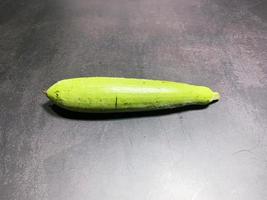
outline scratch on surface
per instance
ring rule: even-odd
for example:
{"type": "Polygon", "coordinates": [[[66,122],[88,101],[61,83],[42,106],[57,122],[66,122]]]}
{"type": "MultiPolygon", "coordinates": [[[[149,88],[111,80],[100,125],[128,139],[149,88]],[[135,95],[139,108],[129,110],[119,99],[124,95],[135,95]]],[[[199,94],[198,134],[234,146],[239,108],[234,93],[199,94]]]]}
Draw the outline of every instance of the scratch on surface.
{"type": "Polygon", "coordinates": [[[207,185],[207,183],[206,183],[200,187],[193,195],[191,199],[192,200],[196,200],[200,193],[204,190],[207,185]]]}
{"type": "Polygon", "coordinates": [[[193,140],[191,136],[190,133],[186,132],[184,126],[183,117],[181,116],[179,117],[178,118],[178,119],[180,122],[181,131],[183,135],[187,135],[191,143],[193,140]]]}
{"type": "Polygon", "coordinates": [[[159,122],[161,125],[161,127],[166,138],[167,143],[170,150],[172,150],[169,137],[166,129],[163,123],[161,118],[159,118],[159,122]]]}
{"type": "Polygon", "coordinates": [[[133,143],[131,137],[129,135],[128,139],[129,138],[130,145],[133,146],[133,143]]]}
{"type": "Polygon", "coordinates": [[[255,154],[250,150],[248,149],[242,149],[238,151],[232,153],[232,155],[234,155],[246,152],[251,154],[255,154]]]}
{"type": "Polygon", "coordinates": [[[106,122],[104,126],[102,131],[101,132],[99,136],[98,142],[100,143],[98,144],[103,144],[105,141],[106,134],[108,131],[110,127],[110,123],[108,122],[106,122]]]}

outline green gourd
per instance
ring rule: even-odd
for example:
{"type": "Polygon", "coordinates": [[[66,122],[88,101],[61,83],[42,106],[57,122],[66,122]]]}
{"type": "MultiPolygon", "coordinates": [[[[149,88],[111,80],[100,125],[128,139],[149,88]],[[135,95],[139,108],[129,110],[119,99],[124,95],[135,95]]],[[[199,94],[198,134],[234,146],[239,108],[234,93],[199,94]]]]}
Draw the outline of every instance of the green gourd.
{"type": "Polygon", "coordinates": [[[48,98],[57,105],[68,110],[80,112],[91,112],[95,113],[108,112],[124,112],[143,111],[173,108],[189,105],[206,105],[214,101],[219,100],[220,96],[219,93],[213,91],[207,87],[175,82],[155,80],[124,78],[98,77],[83,77],[81,78],[77,78],[62,80],[54,84],[45,92],[48,98]]]}

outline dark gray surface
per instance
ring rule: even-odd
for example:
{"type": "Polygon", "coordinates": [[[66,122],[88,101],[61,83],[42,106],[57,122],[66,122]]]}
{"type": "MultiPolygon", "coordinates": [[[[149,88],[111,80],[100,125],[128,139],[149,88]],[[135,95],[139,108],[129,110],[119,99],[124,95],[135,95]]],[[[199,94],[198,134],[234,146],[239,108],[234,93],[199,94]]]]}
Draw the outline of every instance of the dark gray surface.
{"type": "Polygon", "coordinates": [[[0,200],[82,200],[86,199],[133,200],[137,199],[158,200],[176,199],[183,200],[267,200],[267,57],[267,1],[232,0],[115,0],[111,1],[97,0],[1,0],[0,5],[0,134],[0,200]],[[187,82],[209,86],[221,93],[221,101],[204,109],[152,115],[118,116],[114,119],[108,118],[73,116],[53,110],[41,91],[60,79],[78,76],[116,76],[161,79],[187,82]]]}

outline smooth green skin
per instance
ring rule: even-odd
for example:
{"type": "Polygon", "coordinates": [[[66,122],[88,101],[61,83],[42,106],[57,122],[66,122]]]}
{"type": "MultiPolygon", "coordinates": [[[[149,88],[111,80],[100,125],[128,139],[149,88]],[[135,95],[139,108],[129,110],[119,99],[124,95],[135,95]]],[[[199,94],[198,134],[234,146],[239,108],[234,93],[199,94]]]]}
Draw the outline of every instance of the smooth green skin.
{"type": "Polygon", "coordinates": [[[62,80],[51,86],[46,93],[49,99],[57,105],[68,110],[82,112],[121,112],[140,111],[153,110],[178,107],[188,105],[205,105],[215,100],[219,100],[219,93],[213,91],[207,87],[174,82],[142,79],[122,78],[100,77],[86,77],[82,78],[78,78],[62,80]]]}

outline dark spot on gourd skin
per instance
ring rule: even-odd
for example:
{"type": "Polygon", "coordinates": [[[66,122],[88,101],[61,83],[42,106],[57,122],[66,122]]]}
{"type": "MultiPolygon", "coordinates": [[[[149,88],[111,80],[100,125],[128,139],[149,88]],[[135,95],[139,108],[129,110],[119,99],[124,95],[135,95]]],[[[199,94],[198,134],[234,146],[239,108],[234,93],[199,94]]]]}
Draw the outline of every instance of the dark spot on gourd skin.
{"type": "Polygon", "coordinates": [[[56,92],[55,90],[56,100],[58,103],[62,103],[63,101],[60,97],[59,93],[61,92],[57,90],[56,92]]]}
{"type": "Polygon", "coordinates": [[[59,91],[58,90],[54,93],[56,94],[56,98],[60,97],[59,96],[59,91]]]}
{"type": "Polygon", "coordinates": [[[115,104],[115,109],[117,109],[117,108],[118,104],[117,106],[118,102],[118,97],[116,95],[115,104]]]}

